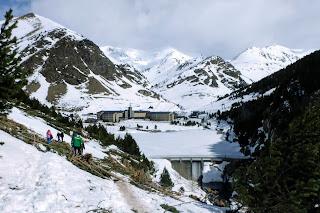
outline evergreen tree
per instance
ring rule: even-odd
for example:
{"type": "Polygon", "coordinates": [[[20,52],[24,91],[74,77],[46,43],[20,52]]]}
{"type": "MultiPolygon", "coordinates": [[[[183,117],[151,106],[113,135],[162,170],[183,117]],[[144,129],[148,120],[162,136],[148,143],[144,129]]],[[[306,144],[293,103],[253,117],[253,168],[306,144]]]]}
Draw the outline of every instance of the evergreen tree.
{"type": "Polygon", "coordinates": [[[165,166],[163,170],[163,171],[160,177],[160,184],[164,187],[172,188],[174,185],[174,184],[171,179],[170,175],[167,169],[166,168],[165,166]]]}
{"type": "Polygon", "coordinates": [[[130,134],[126,134],[124,138],[121,143],[120,148],[121,149],[125,152],[126,152],[132,155],[139,156],[141,155],[139,148],[136,142],[130,134]]]}
{"type": "Polygon", "coordinates": [[[19,91],[22,86],[23,80],[22,82],[23,75],[19,67],[20,57],[17,56],[16,46],[17,42],[17,38],[12,36],[12,30],[17,27],[17,22],[13,20],[12,10],[10,9],[5,15],[5,20],[1,27],[0,34],[0,112],[2,113],[9,108],[9,101],[14,95],[18,91],[19,91]]]}

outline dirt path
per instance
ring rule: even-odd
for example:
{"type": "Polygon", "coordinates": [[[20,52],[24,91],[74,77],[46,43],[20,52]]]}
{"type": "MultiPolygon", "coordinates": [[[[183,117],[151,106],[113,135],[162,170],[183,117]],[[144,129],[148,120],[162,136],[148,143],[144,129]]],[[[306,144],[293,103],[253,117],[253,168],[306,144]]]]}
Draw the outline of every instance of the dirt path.
{"type": "Polygon", "coordinates": [[[127,203],[131,208],[131,209],[133,212],[142,213],[149,213],[151,212],[144,202],[140,200],[139,199],[130,188],[126,182],[122,181],[119,181],[115,183],[117,184],[119,190],[123,196],[127,203]]]}

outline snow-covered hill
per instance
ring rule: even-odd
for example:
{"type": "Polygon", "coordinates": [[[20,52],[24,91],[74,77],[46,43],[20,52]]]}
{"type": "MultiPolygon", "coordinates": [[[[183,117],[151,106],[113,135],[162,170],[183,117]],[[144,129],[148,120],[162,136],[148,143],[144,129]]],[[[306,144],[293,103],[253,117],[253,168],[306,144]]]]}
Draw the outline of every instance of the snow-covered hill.
{"type": "Polygon", "coordinates": [[[180,110],[176,105],[166,100],[151,90],[147,79],[131,66],[117,65],[113,64],[94,43],[81,35],[58,24],[46,18],[31,13],[14,19],[18,21],[18,27],[14,30],[14,34],[18,39],[18,49],[23,59],[22,66],[31,73],[28,79],[28,84],[25,89],[31,96],[36,98],[46,105],[53,105],[66,111],[84,113],[95,112],[105,109],[121,109],[125,108],[131,104],[136,109],[147,109],[150,105],[155,110],[180,110]]]}
{"type": "Polygon", "coordinates": [[[312,51],[293,50],[282,46],[276,45],[263,48],[250,48],[229,62],[218,56],[202,57],[196,57],[185,54],[173,48],[166,48],[162,50],[151,52],[128,48],[118,48],[109,46],[99,47],[81,35],[41,16],[30,14],[18,18],[18,28],[14,30],[14,35],[19,38],[19,51],[23,59],[22,66],[31,72],[25,90],[33,97],[48,105],[54,105],[66,111],[85,113],[96,112],[103,109],[122,109],[131,104],[135,109],[148,109],[151,105],[154,110],[168,110],[173,111],[182,109],[194,110],[211,104],[221,97],[248,83],[256,81],[296,61],[312,51]]]}
{"type": "Polygon", "coordinates": [[[167,99],[178,104],[184,108],[190,110],[197,108],[200,105],[206,105],[214,101],[219,96],[224,95],[245,84],[244,80],[240,77],[241,73],[237,70],[228,62],[217,56],[205,57],[195,57],[189,56],[173,48],[167,48],[157,52],[147,53],[149,52],[133,49],[124,49],[107,46],[101,48],[108,57],[116,64],[128,64],[138,69],[147,78],[151,85],[150,89],[160,94],[167,99]]]}
{"type": "MultiPolygon", "coordinates": [[[[119,213],[134,212],[162,212],[165,210],[159,205],[164,204],[176,207],[180,212],[224,212],[222,208],[217,207],[196,201],[188,197],[188,195],[195,195],[203,198],[204,193],[201,189],[182,177],[171,168],[170,162],[163,160],[156,160],[155,165],[158,170],[156,175],[153,181],[158,181],[164,166],[167,167],[176,185],[173,190],[179,190],[180,186],[187,190],[184,195],[175,198],[156,192],[152,192],[141,189],[130,183],[130,177],[118,173],[114,171],[113,174],[120,178],[116,181],[111,178],[104,179],[79,168],[70,162],[66,156],[59,155],[52,147],[46,148],[43,144],[36,142],[32,144],[27,144],[26,134],[22,139],[8,133],[13,129],[17,129],[28,128],[29,133],[44,139],[46,130],[50,128],[54,134],[59,131],[41,118],[30,115],[18,108],[13,108],[11,113],[8,116],[9,122],[16,122],[16,126],[10,123],[10,130],[8,130],[6,125],[2,125],[0,131],[0,212],[6,213],[13,212],[111,212],[119,213]]],[[[112,149],[117,150],[116,146],[108,147],[103,147],[95,140],[89,140],[86,144],[85,153],[91,153],[95,159],[109,158],[108,150],[112,149]]],[[[112,156],[117,160],[121,161],[120,157],[113,152],[112,156]]],[[[66,134],[65,141],[70,142],[70,136],[66,134]]]]}
{"type": "Polygon", "coordinates": [[[243,85],[257,81],[285,67],[312,52],[312,50],[308,51],[293,49],[278,45],[274,45],[262,48],[253,47],[248,49],[240,54],[231,61],[227,61],[218,56],[205,57],[195,57],[189,56],[173,48],[169,48],[156,52],[150,52],[134,49],[125,49],[108,46],[100,48],[115,64],[126,64],[138,70],[147,78],[150,83],[150,89],[160,94],[167,99],[180,105],[186,109],[192,110],[200,108],[203,106],[209,105],[216,101],[218,96],[222,96],[233,91],[243,85]]]}
{"type": "Polygon", "coordinates": [[[307,51],[298,49],[290,49],[286,47],[278,45],[274,45],[265,47],[261,48],[255,47],[250,48],[245,51],[241,53],[231,61],[235,68],[241,71],[243,78],[249,83],[255,82],[295,62],[299,59],[312,52],[311,50],[307,51]]]}

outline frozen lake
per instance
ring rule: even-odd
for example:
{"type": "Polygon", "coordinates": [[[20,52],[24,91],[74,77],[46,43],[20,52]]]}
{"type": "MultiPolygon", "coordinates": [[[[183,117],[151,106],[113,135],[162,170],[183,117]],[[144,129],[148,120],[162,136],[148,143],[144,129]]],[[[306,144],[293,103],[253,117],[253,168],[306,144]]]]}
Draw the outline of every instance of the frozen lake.
{"type": "Polygon", "coordinates": [[[120,125],[126,126],[126,132],[130,133],[134,137],[143,153],[149,157],[160,156],[205,156],[222,157],[237,158],[242,157],[238,143],[231,143],[225,140],[223,134],[218,134],[216,130],[203,129],[202,127],[193,127],[175,126],[168,123],[163,123],[147,121],[137,121],[132,120],[121,122],[114,127],[108,126],[107,130],[122,136],[126,133],[118,131],[120,125]],[[136,130],[136,124],[147,126],[148,124],[149,129],[157,124],[158,130],[162,130],[162,132],[154,133],[136,130]]]}

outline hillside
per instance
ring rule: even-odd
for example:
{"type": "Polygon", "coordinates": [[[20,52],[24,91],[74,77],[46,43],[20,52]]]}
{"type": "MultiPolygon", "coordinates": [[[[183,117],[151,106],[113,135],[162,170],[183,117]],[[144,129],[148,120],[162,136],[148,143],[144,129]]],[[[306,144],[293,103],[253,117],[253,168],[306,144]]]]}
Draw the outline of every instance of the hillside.
{"type": "Polygon", "coordinates": [[[307,51],[291,49],[278,45],[274,45],[261,48],[253,47],[248,49],[240,54],[232,60],[227,61],[218,56],[202,57],[193,57],[185,54],[173,48],[169,48],[153,52],[127,48],[119,48],[108,46],[100,47],[103,52],[116,64],[124,64],[141,72],[150,83],[148,88],[160,94],[167,99],[179,105],[188,110],[196,110],[215,105],[215,101],[221,97],[236,90],[245,85],[259,80],[293,63],[304,56],[312,52],[312,50],[307,51]]]}
{"type": "MultiPolygon", "coordinates": [[[[87,137],[85,144],[86,148],[83,157],[78,157],[71,154],[69,129],[74,127],[58,122],[58,119],[47,115],[22,104],[23,105],[12,108],[8,116],[0,116],[0,126],[0,188],[3,193],[0,199],[0,212],[7,212],[17,211],[22,212],[57,212],[61,211],[74,212],[117,212],[121,213],[128,212],[163,212],[161,205],[173,206],[181,212],[224,212],[220,208],[206,204],[205,194],[201,189],[194,185],[190,189],[191,182],[183,178],[171,168],[171,163],[164,160],[155,161],[155,171],[150,170],[145,167],[145,158],[122,151],[119,147],[110,144],[113,135],[108,135],[109,139],[98,140],[92,137],[92,128],[82,133],[87,137]],[[175,186],[172,190],[160,187],[159,179],[165,165],[169,170],[174,182],[175,186]],[[65,132],[65,142],[60,143],[55,140],[50,144],[45,143],[45,133],[49,128],[55,136],[58,131],[65,132]],[[190,195],[205,202],[203,203],[191,198],[190,195]],[[187,190],[183,193],[179,192],[181,187],[187,190]]],[[[109,134],[104,131],[103,135],[109,134]]]]}
{"type": "Polygon", "coordinates": [[[93,113],[103,109],[121,109],[126,108],[129,104],[138,109],[145,109],[152,105],[155,110],[162,110],[167,109],[174,110],[178,110],[175,104],[168,102],[152,91],[148,90],[148,81],[136,70],[126,66],[119,66],[112,63],[103,53],[96,44],[82,36],[48,19],[34,14],[28,14],[24,16],[15,18],[18,22],[18,27],[14,30],[13,35],[18,37],[18,49],[22,59],[22,68],[29,71],[28,84],[25,89],[31,96],[36,98],[48,106],[54,105],[66,112],[93,113]]]}
{"type": "Polygon", "coordinates": [[[216,100],[218,96],[222,96],[246,84],[241,77],[241,73],[237,70],[228,62],[217,56],[204,57],[191,57],[172,48],[165,49],[157,52],[149,52],[132,49],[124,49],[107,46],[101,48],[108,57],[116,64],[128,64],[139,70],[147,78],[150,83],[150,88],[164,97],[188,110],[195,109],[200,106],[208,104],[216,100]]]}
{"type": "Polygon", "coordinates": [[[237,69],[241,72],[244,79],[248,83],[255,82],[295,62],[299,59],[312,52],[312,50],[305,51],[305,50],[294,49],[290,49],[286,47],[278,45],[271,45],[273,46],[262,47],[264,48],[253,47],[248,49],[241,53],[232,60],[231,59],[231,64],[237,69]]]}
{"type": "Polygon", "coordinates": [[[319,176],[320,154],[320,137],[319,130],[320,106],[319,97],[320,85],[320,51],[316,51],[281,70],[249,86],[243,90],[236,91],[219,102],[224,103],[230,102],[227,108],[221,109],[222,113],[216,113],[217,118],[231,121],[233,130],[237,137],[233,140],[239,143],[242,148],[243,153],[251,157],[250,161],[237,166],[233,175],[237,180],[235,184],[235,189],[239,194],[238,200],[256,212],[317,212],[319,206],[320,188],[319,176]]]}

